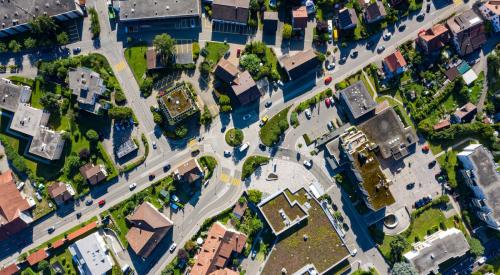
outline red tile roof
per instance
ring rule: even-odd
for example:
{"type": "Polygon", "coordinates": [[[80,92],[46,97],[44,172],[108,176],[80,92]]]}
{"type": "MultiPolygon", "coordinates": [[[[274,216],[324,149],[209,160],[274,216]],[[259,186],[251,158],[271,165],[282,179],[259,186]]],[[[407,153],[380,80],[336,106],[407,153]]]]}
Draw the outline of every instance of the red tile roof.
{"type": "Polygon", "coordinates": [[[306,7],[304,6],[300,6],[302,7],[297,8],[292,11],[293,21],[293,27],[303,29],[307,27],[308,16],[306,7]]]}
{"type": "Polygon", "coordinates": [[[27,211],[31,207],[26,199],[25,200],[16,186],[14,176],[11,170],[8,170],[0,175],[0,237],[3,238],[11,234],[16,233],[27,226],[26,222],[20,218],[21,212],[27,211]]]}
{"type": "Polygon", "coordinates": [[[0,275],[11,275],[18,274],[20,270],[16,263],[12,263],[14,264],[9,265],[0,270],[0,275]]]}
{"type": "Polygon", "coordinates": [[[51,247],[54,249],[61,247],[65,242],[65,239],[63,238],[58,240],[57,240],[53,243],[51,247]]]}
{"type": "Polygon", "coordinates": [[[407,64],[404,58],[399,50],[397,50],[397,51],[383,59],[388,69],[391,73],[393,73],[397,71],[397,69],[405,67],[407,64]]]}
{"type": "Polygon", "coordinates": [[[27,257],[27,260],[30,266],[33,266],[37,264],[43,260],[47,259],[49,255],[48,254],[45,249],[41,249],[31,254],[27,257]]]}
{"type": "Polygon", "coordinates": [[[433,126],[433,129],[436,131],[449,127],[451,125],[449,120],[443,120],[439,122],[433,126]]]}
{"type": "Polygon", "coordinates": [[[68,234],[67,239],[68,241],[72,241],[97,227],[97,222],[95,221],[88,224],[83,227],[72,233],[68,234]]]}

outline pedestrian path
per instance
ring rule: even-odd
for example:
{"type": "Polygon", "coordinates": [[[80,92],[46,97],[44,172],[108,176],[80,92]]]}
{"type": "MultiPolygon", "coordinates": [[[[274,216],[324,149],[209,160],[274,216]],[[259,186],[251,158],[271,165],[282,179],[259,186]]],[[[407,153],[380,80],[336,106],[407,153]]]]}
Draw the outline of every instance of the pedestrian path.
{"type": "Polygon", "coordinates": [[[232,171],[228,168],[224,167],[222,167],[222,171],[221,173],[220,180],[222,183],[231,185],[238,186],[241,184],[241,179],[240,181],[241,176],[241,172],[239,171],[232,171]],[[233,173],[230,172],[235,172],[233,173]]]}

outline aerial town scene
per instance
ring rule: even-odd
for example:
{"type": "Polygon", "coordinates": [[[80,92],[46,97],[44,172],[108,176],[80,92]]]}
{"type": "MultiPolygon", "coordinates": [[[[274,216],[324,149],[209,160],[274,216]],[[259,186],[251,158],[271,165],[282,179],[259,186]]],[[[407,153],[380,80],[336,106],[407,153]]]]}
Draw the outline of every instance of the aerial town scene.
{"type": "Polygon", "coordinates": [[[176,275],[389,275],[482,275],[500,275],[500,0],[0,0],[0,275],[28,274],[109,275],[129,274],[176,275]]]}

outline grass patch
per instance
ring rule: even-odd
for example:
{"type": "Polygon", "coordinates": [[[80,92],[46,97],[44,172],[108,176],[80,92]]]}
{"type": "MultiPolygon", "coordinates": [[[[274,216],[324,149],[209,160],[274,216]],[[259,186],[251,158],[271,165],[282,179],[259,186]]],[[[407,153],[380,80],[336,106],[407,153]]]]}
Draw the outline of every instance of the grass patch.
{"type": "Polygon", "coordinates": [[[271,66],[272,71],[273,70],[275,70],[279,73],[281,82],[285,82],[288,81],[288,76],[286,72],[280,65],[276,56],[274,52],[271,48],[267,47],[266,49],[266,53],[265,57],[267,61],[271,66]]]}
{"type": "Polygon", "coordinates": [[[227,144],[233,147],[240,146],[243,142],[244,136],[243,131],[239,129],[234,128],[229,130],[228,130],[225,135],[225,140],[227,144]]]}
{"type": "Polygon", "coordinates": [[[147,69],[147,65],[146,54],[148,48],[146,43],[141,43],[130,47],[125,50],[125,58],[133,73],[135,78],[139,85],[142,84],[143,77],[146,73],[147,69]]]}
{"type": "Polygon", "coordinates": [[[289,128],[289,124],[287,119],[287,115],[290,108],[289,106],[268,120],[268,122],[259,130],[259,136],[263,144],[267,146],[271,146],[277,142],[282,134],[289,128]]]}
{"type": "Polygon", "coordinates": [[[250,176],[257,168],[268,163],[269,162],[269,158],[264,156],[249,156],[245,161],[243,165],[241,179],[243,180],[250,176]]]}
{"type": "Polygon", "coordinates": [[[216,64],[224,55],[229,49],[229,45],[223,43],[213,42],[207,42],[205,47],[202,52],[205,52],[205,59],[208,61],[213,62],[213,64],[216,64]]]}
{"type": "Polygon", "coordinates": [[[217,161],[214,157],[208,156],[202,156],[198,160],[205,172],[205,179],[207,179],[211,178],[215,169],[217,165],[217,161]]]}

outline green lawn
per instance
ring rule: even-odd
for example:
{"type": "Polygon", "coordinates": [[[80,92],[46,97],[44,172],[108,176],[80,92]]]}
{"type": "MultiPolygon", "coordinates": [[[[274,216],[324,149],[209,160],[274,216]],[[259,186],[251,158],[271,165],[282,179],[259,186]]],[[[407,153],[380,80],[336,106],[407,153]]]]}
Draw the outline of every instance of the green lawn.
{"type": "Polygon", "coordinates": [[[198,162],[199,162],[201,167],[205,170],[205,177],[203,178],[207,179],[211,178],[215,169],[217,165],[217,161],[214,157],[210,156],[203,156],[199,158],[198,162]]]}
{"type": "Polygon", "coordinates": [[[485,77],[484,76],[484,71],[480,71],[482,72],[478,75],[478,78],[474,81],[473,86],[469,89],[470,93],[471,102],[474,104],[477,104],[479,100],[481,93],[483,89],[483,82],[485,77]]]}
{"type": "Polygon", "coordinates": [[[283,110],[269,119],[267,123],[260,129],[259,134],[261,140],[263,144],[267,146],[271,146],[278,141],[281,134],[288,129],[289,125],[287,118],[288,110],[289,112],[290,107],[288,107],[283,110]]]}
{"type": "Polygon", "coordinates": [[[57,255],[55,255],[51,257],[49,262],[51,265],[57,262],[63,267],[64,273],[65,274],[70,275],[74,275],[78,274],[77,269],[74,264],[72,258],[72,256],[68,249],[66,249],[61,253],[57,255]]]}
{"type": "Polygon", "coordinates": [[[288,76],[286,72],[280,65],[276,56],[271,48],[267,47],[266,50],[266,58],[271,65],[271,67],[273,70],[277,70],[280,75],[280,79],[283,83],[284,82],[288,81],[288,76]]]}
{"type": "Polygon", "coordinates": [[[143,82],[142,81],[143,77],[147,70],[147,66],[146,53],[148,48],[146,43],[141,43],[130,47],[125,50],[125,56],[126,60],[132,71],[139,85],[143,82]]]}
{"type": "Polygon", "coordinates": [[[205,47],[204,50],[206,54],[205,58],[209,61],[213,62],[213,64],[217,64],[218,62],[224,55],[229,49],[229,45],[223,43],[215,42],[207,42],[205,47]]]}

